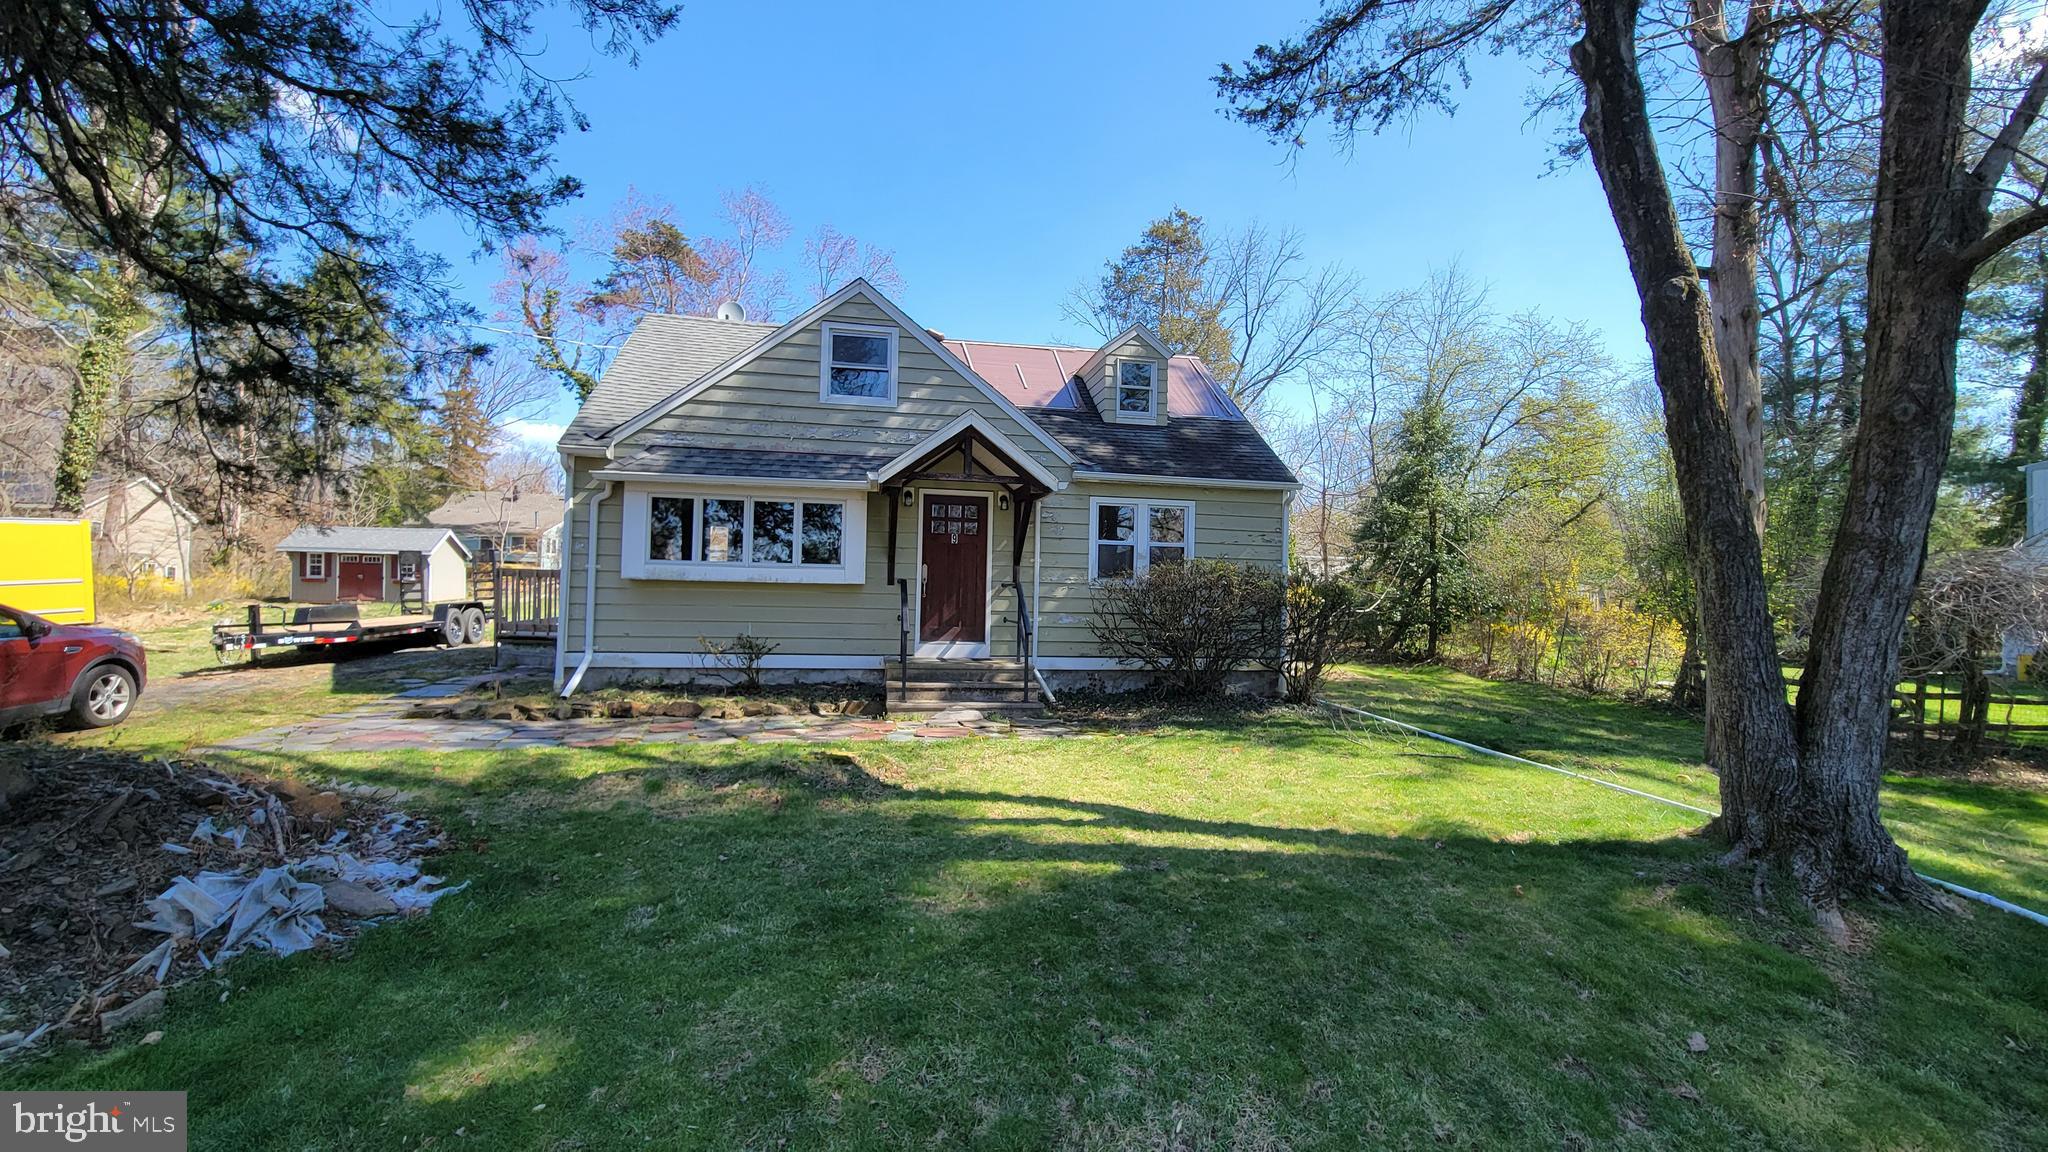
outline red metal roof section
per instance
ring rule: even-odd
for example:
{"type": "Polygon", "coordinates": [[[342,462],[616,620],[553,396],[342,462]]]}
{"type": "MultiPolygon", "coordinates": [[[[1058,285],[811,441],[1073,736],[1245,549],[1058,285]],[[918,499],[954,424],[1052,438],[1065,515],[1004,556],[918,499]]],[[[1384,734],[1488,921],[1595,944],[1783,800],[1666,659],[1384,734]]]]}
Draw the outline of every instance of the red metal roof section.
{"type": "MultiPolygon", "coordinates": [[[[1068,385],[1074,372],[1097,350],[1064,346],[1009,344],[947,339],[943,344],[1009,400],[1020,407],[1075,409],[1083,406],[1068,385]]],[[[1167,369],[1168,415],[1243,419],[1242,414],[1197,358],[1189,355],[1172,356],[1167,369]]]]}

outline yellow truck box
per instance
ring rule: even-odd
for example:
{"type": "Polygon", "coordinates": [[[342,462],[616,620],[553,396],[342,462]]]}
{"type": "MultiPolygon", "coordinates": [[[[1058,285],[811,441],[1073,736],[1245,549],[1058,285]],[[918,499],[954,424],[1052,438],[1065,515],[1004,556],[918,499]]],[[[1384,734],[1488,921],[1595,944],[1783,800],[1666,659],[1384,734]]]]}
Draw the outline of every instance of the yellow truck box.
{"type": "Polygon", "coordinates": [[[91,623],[96,620],[90,520],[0,518],[0,603],[37,614],[58,623],[91,623]]]}

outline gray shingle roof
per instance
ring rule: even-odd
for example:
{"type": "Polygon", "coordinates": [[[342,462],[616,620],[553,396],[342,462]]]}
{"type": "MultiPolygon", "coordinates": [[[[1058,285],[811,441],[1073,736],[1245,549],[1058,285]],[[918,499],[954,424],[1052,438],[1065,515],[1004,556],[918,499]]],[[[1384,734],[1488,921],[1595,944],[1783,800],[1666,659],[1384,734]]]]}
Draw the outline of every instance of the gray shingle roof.
{"type": "Polygon", "coordinates": [[[591,442],[765,338],[779,326],[772,324],[659,314],[645,317],[635,327],[562,437],[564,445],[591,442]]]}
{"type": "MultiPolygon", "coordinates": [[[[1294,483],[1296,479],[1248,421],[1218,416],[1174,415],[1166,427],[1106,424],[1091,403],[1085,388],[1073,388],[1081,408],[1023,407],[1028,417],[1078,458],[1080,470],[1277,483],[1294,483]]],[[[652,314],[640,321],[562,438],[564,448],[595,444],[613,429],[755,345],[777,329],[778,325],[652,314]]],[[[786,453],[657,445],[613,466],[616,470],[762,478],[861,479],[893,457],[790,452],[786,453]]]]}
{"type": "MultiPolygon", "coordinates": [[[[276,547],[280,552],[311,551],[390,553],[409,551],[430,552],[445,538],[455,539],[447,528],[338,527],[306,526],[294,530],[276,547]]],[[[455,538],[456,546],[466,557],[469,551],[455,538]]]]}
{"type": "Polygon", "coordinates": [[[610,467],[620,471],[700,476],[837,480],[865,480],[870,472],[879,470],[895,457],[887,453],[862,455],[707,448],[665,445],[649,448],[610,467]]]}
{"type": "Polygon", "coordinates": [[[423,518],[428,526],[463,529],[488,527],[495,530],[498,525],[547,527],[551,524],[560,525],[565,504],[561,497],[543,489],[520,491],[516,500],[509,491],[471,491],[457,493],[423,518]]]}
{"type": "Polygon", "coordinates": [[[1027,415],[1077,457],[1078,470],[1293,484],[1297,480],[1248,421],[1213,417],[1176,416],[1164,427],[1105,423],[1094,410],[1076,411],[1039,408],[1026,410],[1027,415]]]}

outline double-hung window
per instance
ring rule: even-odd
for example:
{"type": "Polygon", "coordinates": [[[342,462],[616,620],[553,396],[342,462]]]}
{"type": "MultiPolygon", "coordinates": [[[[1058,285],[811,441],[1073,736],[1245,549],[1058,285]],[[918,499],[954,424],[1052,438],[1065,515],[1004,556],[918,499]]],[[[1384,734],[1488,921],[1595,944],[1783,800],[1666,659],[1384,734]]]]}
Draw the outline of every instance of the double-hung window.
{"type": "Polygon", "coordinates": [[[895,405],[897,388],[897,346],[896,329],[827,323],[821,326],[820,398],[826,402],[886,405],[895,405]]]}
{"type": "Polygon", "coordinates": [[[1090,579],[1105,580],[1128,579],[1145,572],[1154,564],[1183,562],[1191,554],[1194,526],[1194,507],[1191,503],[1097,499],[1092,503],[1090,579]]]}
{"type": "Polygon", "coordinates": [[[305,580],[324,580],[327,576],[327,554],[314,552],[304,554],[305,580]]]}
{"type": "Polygon", "coordinates": [[[622,553],[625,576],[646,579],[758,580],[774,582],[859,582],[865,577],[859,553],[865,510],[861,501],[807,496],[698,494],[628,491],[622,553]]]}
{"type": "Polygon", "coordinates": [[[1156,379],[1157,366],[1155,362],[1142,360],[1121,360],[1117,362],[1116,389],[1116,405],[1119,416],[1153,416],[1155,409],[1156,379]]]}

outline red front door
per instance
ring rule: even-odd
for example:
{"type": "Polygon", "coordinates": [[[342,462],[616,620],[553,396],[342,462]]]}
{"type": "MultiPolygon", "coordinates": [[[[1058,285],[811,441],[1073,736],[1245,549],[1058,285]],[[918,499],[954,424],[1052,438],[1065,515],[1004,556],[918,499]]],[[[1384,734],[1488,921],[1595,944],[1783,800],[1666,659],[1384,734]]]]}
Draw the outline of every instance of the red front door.
{"type": "Polygon", "coordinates": [[[337,599],[346,601],[367,600],[382,600],[384,559],[381,555],[363,555],[341,554],[337,568],[338,576],[337,599]]]}
{"type": "Polygon", "coordinates": [[[919,638],[921,643],[985,644],[986,640],[989,517],[987,498],[952,495],[925,495],[921,522],[923,571],[919,638]]]}

